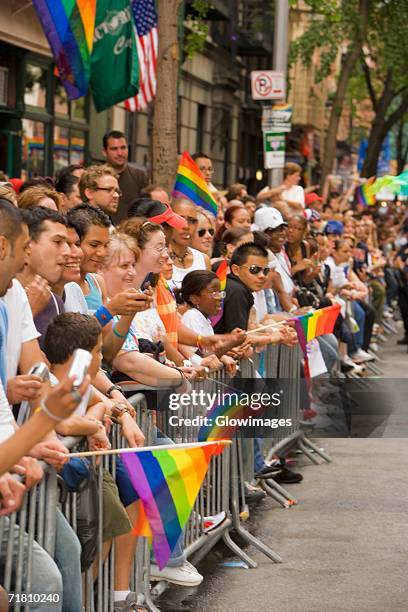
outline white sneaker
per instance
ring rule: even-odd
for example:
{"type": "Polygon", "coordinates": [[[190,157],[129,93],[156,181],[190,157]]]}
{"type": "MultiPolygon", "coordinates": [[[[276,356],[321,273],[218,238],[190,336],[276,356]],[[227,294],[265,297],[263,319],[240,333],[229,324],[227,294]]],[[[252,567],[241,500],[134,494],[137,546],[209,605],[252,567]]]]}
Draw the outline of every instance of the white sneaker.
{"type": "Polygon", "coordinates": [[[372,342],[370,345],[370,350],[374,352],[375,353],[377,353],[379,351],[379,347],[377,343],[376,342],[372,342]]]}
{"type": "Polygon", "coordinates": [[[165,566],[161,571],[156,564],[152,563],[150,565],[150,581],[159,581],[163,580],[175,584],[182,586],[191,587],[198,586],[203,581],[203,577],[192,564],[186,561],[183,565],[174,567],[165,566]]]}
{"type": "Polygon", "coordinates": [[[201,515],[194,512],[192,513],[193,523],[194,527],[200,528],[203,524],[203,529],[206,534],[214,530],[226,520],[227,516],[226,512],[223,511],[215,515],[210,515],[202,517],[201,515]]]}
{"type": "Polygon", "coordinates": [[[352,361],[355,363],[359,364],[370,361],[373,361],[375,358],[371,355],[365,351],[361,349],[358,349],[352,356],[352,361]]]}
{"type": "Polygon", "coordinates": [[[365,370],[365,366],[361,365],[358,365],[355,363],[353,361],[348,355],[346,355],[343,360],[344,362],[353,367],[352,373],[358,375],[362,375],[365,370]]]}

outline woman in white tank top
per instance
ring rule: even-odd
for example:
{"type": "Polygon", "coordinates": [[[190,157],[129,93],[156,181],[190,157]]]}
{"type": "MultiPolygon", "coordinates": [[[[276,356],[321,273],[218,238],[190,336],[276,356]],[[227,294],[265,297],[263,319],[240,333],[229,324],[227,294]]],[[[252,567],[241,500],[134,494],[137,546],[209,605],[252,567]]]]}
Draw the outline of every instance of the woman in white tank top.
{"type": "Polygon", "coordinates": [[[206,270],[207,266],[205,257],[203,253],[193,248],[189,247],[188,251],[192,254],[193,260],[191,266],[187,268],[181,268],[176,265],[177,258],[175,261],[173,259],[173,275],[172,279],[174,284],[179,289],[183,280],[186,275],[190,272],[194,270],[206,270]]]}

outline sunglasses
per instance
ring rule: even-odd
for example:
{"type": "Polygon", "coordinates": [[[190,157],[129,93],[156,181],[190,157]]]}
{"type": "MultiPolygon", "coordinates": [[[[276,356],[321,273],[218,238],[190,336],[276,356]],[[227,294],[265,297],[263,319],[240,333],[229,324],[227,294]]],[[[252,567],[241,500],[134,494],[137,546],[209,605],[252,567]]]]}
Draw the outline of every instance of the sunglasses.
{"type": "Polygon", "coordinates": [[[246,268],[247,268],[250,274],[253,275],[258,275],[261,271],[265,277],[268,275],[270,271],[270,267],[263,267],[255,265],[248,266],[244,265],[240,266],[246,268]]]}
{"type": "Polygon", "coordinates": [[[205,229],[203,228],[199,230],[198,231],[197,233],[199,237],[203,237],[206,233],[207,232],[211,237],[214,236],[215,231],[213,228],[205,229]]]}

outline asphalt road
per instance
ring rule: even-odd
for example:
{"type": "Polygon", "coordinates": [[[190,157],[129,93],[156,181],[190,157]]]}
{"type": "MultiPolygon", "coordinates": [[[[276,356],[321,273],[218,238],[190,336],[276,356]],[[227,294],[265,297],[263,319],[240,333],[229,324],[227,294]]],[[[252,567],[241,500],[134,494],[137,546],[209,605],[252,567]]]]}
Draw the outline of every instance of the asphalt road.
{"type": "MultiPolygon", "coordinates": [[[[297,465],[304,477],[303,483],[290,486],[300,503],[295,507],[286,511],[269,499],[259,504],[247,527],[282,556],[284,562],[277,566],[252,548],[246,550],[259,564],[257,569],[227,568],[222,566],[225,549],[218,547],[198,568],[206,577],[198,589],[169,588],[161,598],[160,607],[162,611],[233,612],[271,611],[288,612],[395,612],[408,610],[408,444],[405,437],[323,439],[321,443],[334,459],[333,463],[314,466],[301,457],[297,465]]],[[[397,347],[392,338],[382,356],[384,377],[408,378],[408,357],[405,347],[397,347]]],[[[400,435],[398,411],[381,425],[381,435],[400,435]]],[[[406,405],[399,396],[395,401],[406,405]]]]}

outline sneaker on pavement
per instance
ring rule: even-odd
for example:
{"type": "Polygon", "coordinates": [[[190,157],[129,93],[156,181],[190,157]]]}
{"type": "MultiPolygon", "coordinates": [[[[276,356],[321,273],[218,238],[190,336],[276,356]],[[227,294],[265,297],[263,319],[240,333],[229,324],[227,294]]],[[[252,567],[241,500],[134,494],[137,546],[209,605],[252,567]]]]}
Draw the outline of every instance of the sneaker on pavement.
{"type": "Polygon", "coordinates": [[[370,361],[373,361],[375,358],[371,355],[365,351],[361,349],[358,349],[351,357],[353,362],[359,364],[370,361]]]}
{"type": "Polygon", "coordinates": [[[152,563],[150,565],[150,581],[159,581],[163,580],[181,586],[191,587],[198,586],[203,581],[203,577],[196,569],[196,568],[187,561],[183,565],[174,567],[166,566],[161,571],[156,564],[152,563]]]}
{"type": "Polygon", "coordinates": [[[250,505],[253,504],[257,503],[266,497],[266,493],[262,490],[249,484],[246,484],[245,489],[245,502],[250,505]]]}
{"type": "Polygon", "coordinates": [[[127,596],[125,600],[121,600],[114,602],[114,612],[132,612],[138,610],[146,610],[145,607],[137,603],[136,592],[130,592],[127,596]]]}
{"type": "Polygon", "coordinates": [[[292,484],[300,482],[303,480],[303,476],[299,473],[294,472],[285,467],[283,467],[280,473],[273,477],[274,481],[280,484],[292,484]]]}
{"type": "Polygon", "coordinates": [[[258,479],[264,479],[274,477],[275,474],[279,471],[280,471],[280,468],[276,466],[271,466],[265,465],[261,470],[255,473],[255,478],[258,479]]]}
{"type": "Polygon", "coordinates": [[[203,517],[204,533],[208,533],[212,531],[222,524],[226,520],[227,516],[225,510],[215,515],[203,517]]]}

